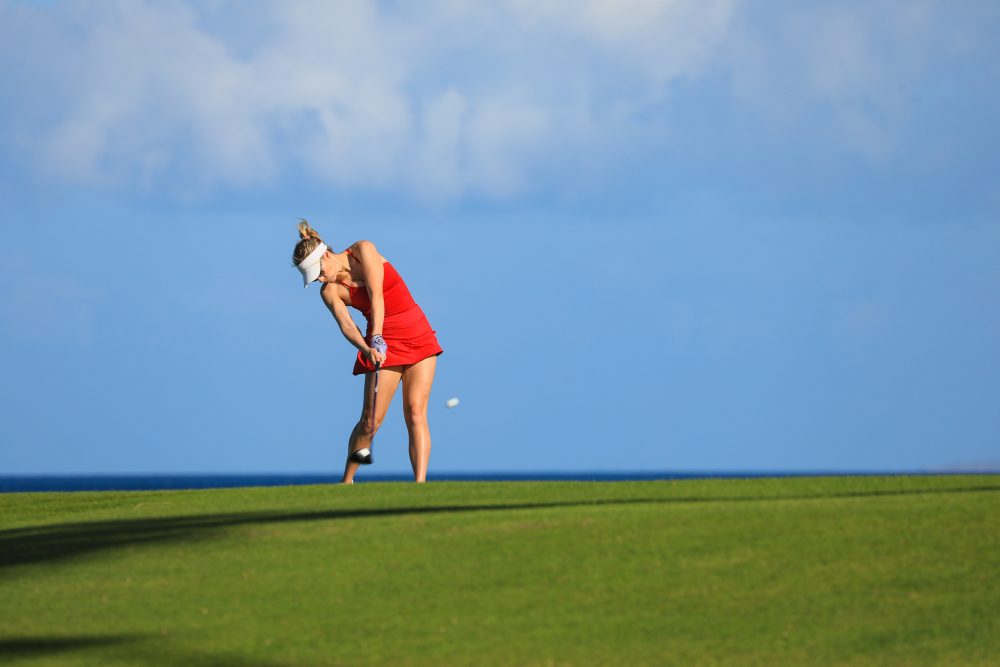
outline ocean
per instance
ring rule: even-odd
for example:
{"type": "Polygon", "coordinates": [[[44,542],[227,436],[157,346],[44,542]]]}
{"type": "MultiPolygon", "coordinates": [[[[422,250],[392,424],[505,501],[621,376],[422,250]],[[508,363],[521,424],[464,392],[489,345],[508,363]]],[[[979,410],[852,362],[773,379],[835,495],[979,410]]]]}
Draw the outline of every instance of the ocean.
{"type": "MultiPolygon", "coordinates": [[[[286,474],[134,474],[112,475],[12,475],[0,476],[0,493],[23,492],[51,492],[163,490],[330,484],[338,483],[340,474],[286,474]]],[[[428,482],[441,481],[640,481],[727,478],[809,477],[835,475],[869,476],[939,474],[924,471],[910,472],[783,472],[767,471],[737,472],[730,471],[680,472],[661,471],[657,472],[543,472],[521,473],[444,473],[428,475],[428,482]]],[[[355,483],[382,482],[404,482],[413,479],[409,473],[364,475],[359,473],[355,483]]]]}

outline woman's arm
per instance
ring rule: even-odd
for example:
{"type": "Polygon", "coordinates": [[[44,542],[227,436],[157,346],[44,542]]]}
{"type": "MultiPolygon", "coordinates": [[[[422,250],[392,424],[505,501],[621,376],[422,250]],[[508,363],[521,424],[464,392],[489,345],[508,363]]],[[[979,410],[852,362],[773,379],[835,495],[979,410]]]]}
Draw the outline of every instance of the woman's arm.
{"type": "Polygon", "coordinates": [[[344,337],[361,352],[370,358],[372,351],[366,342],[362,333],[352,318],[344,301],[337,292],[337,287],[331,284],[325,284],[321,290],[323,300],[337,322],[344,337]]]}
{"type": "Polygon", "coordinates": [[[383,327],[385,311],[384,306],[383,284],[384,276],[383,258],[371,241],[363,240],[357,242],[354,246],[358,257],[361,262],[371,306],[372,336],[381,335],[383,327]]]}

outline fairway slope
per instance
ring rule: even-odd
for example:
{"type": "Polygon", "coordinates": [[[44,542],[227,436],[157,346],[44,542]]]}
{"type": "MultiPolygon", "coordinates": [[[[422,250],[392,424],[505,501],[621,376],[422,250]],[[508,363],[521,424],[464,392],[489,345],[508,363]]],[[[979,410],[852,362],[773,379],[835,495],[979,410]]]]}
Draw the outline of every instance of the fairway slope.
{"type": "Polygon", "coordinates": [[[395,483],[150,492],[0,494],[0,663],[40,665],[117,664],[186,665],[571,665],[756,664],[989,665],[1000,650],[1000,477],[986,476],[829,477],[628,482],[454,482],[419,485],[395,483]]]}

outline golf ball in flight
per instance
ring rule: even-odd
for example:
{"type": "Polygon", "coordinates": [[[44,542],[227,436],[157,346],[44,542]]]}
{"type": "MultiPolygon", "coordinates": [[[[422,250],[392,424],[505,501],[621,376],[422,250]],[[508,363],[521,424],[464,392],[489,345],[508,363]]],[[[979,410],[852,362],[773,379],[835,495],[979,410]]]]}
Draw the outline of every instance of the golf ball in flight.
{"type": "Polygon", "coordinates": [[[449,399],[446,402],[446,407],[448,408],[452,408],[456,407],[459,403],[460,402],[458,398],[454,397],[449,399]]]}

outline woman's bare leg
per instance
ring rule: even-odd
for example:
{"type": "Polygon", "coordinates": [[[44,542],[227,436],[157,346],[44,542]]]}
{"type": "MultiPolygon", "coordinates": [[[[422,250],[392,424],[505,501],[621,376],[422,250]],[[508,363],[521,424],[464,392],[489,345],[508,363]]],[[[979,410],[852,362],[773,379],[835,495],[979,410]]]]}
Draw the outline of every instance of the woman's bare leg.
{"type": "Polygon", "coordinates": [[[365,447],[371,447],[372,439],[384,420],[389,406],[402,376],[402,367],[395,366],[380,369],[379,388],[377,397],[376,414],[374,429],[369,429],[369,415],[371,403],[371,397],[374,390],[374,373],[365,374],[364,401],[361,416],[351,434],[348,445],[348,456],[341,482],[351,484],[360,464],[351,461],[350,454],[365,447]]]}
{"type": "Polygon", "coordinates": [[[403,385],[403,410],[409,437],[409,454],[415,482],[425,482],[428,464],[431,448],[431,440],[427,418],[427,408],[435,372],[437,357],[433,356],[405,368],[402,375],[403,385]]]}

